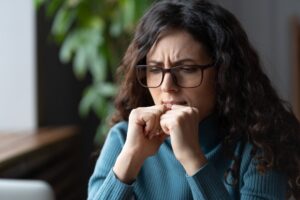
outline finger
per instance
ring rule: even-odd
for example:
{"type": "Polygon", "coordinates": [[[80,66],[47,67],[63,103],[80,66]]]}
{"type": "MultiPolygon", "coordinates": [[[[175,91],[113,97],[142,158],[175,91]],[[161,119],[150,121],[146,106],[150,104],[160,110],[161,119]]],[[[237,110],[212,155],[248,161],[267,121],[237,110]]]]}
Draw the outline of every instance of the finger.
{"type": "Polygon", "coordinates": [[[152,108],[149,111],[153,113],[155,116],[155,122],[153,127],[152,128],[151,133],[150,131],[149,135],[159,135],[162,131],[160,125],[160,117],[165,113],[166,109],[167,108],[163,105],[157,105],[149,108],[152,108]]]}
{"type": "Polygon", "coordinates": [[[166,111],[170,109],[165,105],[163,104],[160,105],[157,105],[157,107],[162,113],[162,114],[166,112],[166,111]]]}
{"type": "Polygon", "coordinates": [[[165,138],[169,137],[169,135],[168,135],[163,132],[159,133],[161,134],[156,135],[152,135],[147,138],[151,140],[153,140],[151,139],[158,140],[160,144],[161,143],[165,140],[165,138]]]}
{"type": "Polygon", "coordinates": [[[170,110],[179,109],[185,108],[189,106],[183,105],[173,104],[170,106],[170,110]]]}
{"type": "Polygon", "coordinates": [[[166,114],[163,115],[174,115],[174,118],[177,114],[181,115],[185,115],[186,117],[191,116],[193,116],[193,118],[198,120],[198,122],[200,118],[199,117],[200,113],[198,109],[194,107],[189,106],[177,105],[173,105],[172,109],[164,113],[166,114]]]}
{"type": "Polygon", "coordinates": [[[164,105],[155,105],[155,106],[140,108],[136,109],[135,112],[135,116],[137,116],[138,122],[143,128],[143,129],[145,136],[156,135],[156,134],[160,129],[160,125],[159,120],[160,122],[160,116],[164,113],[166,109],[164,105]]]}
{"type": "Polygon", "coordinates": [[[156,115],[152,114],[154,113],[148,112],[143,113],[141,115],[141,119],[144,123],[145,124],[144,127],[145,135],[149,134],[153,129],[155,127],[156,121],[156,115]]]}
{"type": "Polygon", "coordinates": [[[157,112],[157,113],[161,115],[162,114],[168,109],[163,105],[153,105],[155,106],[148,107],[149,111],[157,112]]]}
{"type": "Polygon", "coordinates": [[[151,133],[151,134],[155,135],[159,135],[161,130],[160,124],[160,120],[161,114],[156,116],[156,121],[155,126],[151,133]]]}
{"type": "Polygon", "coordinates": [[[167,122],[169,118],[164,116],[162,116],[160,120],[160,125],[162,130],[165,134],[170,135],[170,133],[169,129],[167,125],[168,123],[167,122]]]}
{"type": "Polygon", "coordinates": [[[149,135],[149,136],[153,135],[157,135],[156,134],[160,129],[160,121],[161,113],[157,112],[151,112],[149,113],[148,114],[148,115],[144,117],[145,123],[145,135],[149,135]]]}

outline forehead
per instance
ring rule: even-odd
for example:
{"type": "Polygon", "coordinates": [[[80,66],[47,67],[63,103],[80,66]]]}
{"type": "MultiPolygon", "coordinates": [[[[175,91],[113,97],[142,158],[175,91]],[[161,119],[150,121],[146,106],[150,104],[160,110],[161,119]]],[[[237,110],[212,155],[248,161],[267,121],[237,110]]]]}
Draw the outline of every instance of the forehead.
{"type": "Polygon", "coordinates": [[[181,30],[176,30],[172,29],[162,33],[157,40],[153,45],[147,55],[147,61],[154,59],[157,60],[164,60],[166,59],[173,60],[190,58],[196,61],[206,59],[208,58],[204,45],[200,42],[194,39],[191,34],[185,31],[181,30]]]}

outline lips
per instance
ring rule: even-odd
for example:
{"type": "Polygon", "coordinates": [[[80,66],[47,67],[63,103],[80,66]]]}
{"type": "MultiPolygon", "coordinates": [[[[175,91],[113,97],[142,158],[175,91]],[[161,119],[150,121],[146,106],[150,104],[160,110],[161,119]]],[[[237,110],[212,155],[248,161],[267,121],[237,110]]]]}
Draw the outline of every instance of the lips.
{"type": "Polygon", "coordinates": [[[187,105],[187,102],[185,101],[162,101],[161,104],[165,105],[167,108],[171,108],[173,104],[174,105],[187,105]]]}

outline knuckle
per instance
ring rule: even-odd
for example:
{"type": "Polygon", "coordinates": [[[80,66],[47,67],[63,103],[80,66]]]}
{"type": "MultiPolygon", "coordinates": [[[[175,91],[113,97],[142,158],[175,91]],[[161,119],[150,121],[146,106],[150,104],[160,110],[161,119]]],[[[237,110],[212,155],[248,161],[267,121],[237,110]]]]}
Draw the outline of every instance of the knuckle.
{"type": "Polygon", "coordinates": [[[198,114],[199,112],[197,108],[192,108],[193,113],[198,114]]]}
{"type": "Polygon", "coordinates": [[[173,123],[177,124],[181,124],[185,119],[186,118],[186,114],[184,112],[183,114],[178,116],[176,121],[175,119],[173,122],[173,123]]]}
{"type": "Polygon", "coordinates": [[[129,118],[131,118],[139,116],[141,112],[141,108],[134,108],[136,109],[132,109],[129,115],[129,118]]]}
{"type": "Polygon", "coordinates": [[[136,110],[138,109],[132,109],[131,113],[130,111],[130,116],[135,115],[136,115],[138,111],[136,110]]]}
{"type": "Polygon", "coordinates": [[[198,114],[198,109],[193,107],[189,107],[188,109],[187,107],[186,113],[190,115],[193,115],[198,114]]]}
{"type": "Polygon", "coordinates": [[[185,108],[180,116],[182,116],[186,117],[192,114],[193,113],[193,109],[190,107],[186,107],[188,108],[185,108]]]}
{"type": "Polygon", "coordinates": [[[188,113],[191,114],[194,112],[193,108],[191,107],[190,106],[187,110],[188,113]]]}
{"type": "Polygon", "coordinates": [[[158,117],[162,115],[164,113],[160,110],[157,110],[156,115],[157,117],[158,115],[158,117]]]}

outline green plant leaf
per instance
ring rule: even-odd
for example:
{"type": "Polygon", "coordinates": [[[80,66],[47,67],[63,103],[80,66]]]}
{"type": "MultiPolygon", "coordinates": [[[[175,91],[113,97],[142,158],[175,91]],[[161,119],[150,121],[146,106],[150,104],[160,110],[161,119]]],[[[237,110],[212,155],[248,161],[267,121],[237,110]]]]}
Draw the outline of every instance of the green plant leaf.
{"type": "Polygon", "coordinates": [[[86,117],[90,111],[95,100],[96,100],[97,96],[93,86],[91,86],[85,89],[85,90],[82,98],[79,105],[79,113],[82,117],[86,117]]]}
{"type": "Polygon", "coordinates": [[[90,61],[90,69],[93,79],[94,82],[100,82],[105,81],[106,78],[107,80],[107,58],[100,54],[96,55],[94,55],[90,61]]]}
{"type": "Polygon", "coordinates": [[[62,44],[62,47],[61,47],[59,56],[60,60],[64,63],[70,62],[71,59],[73,54],[80,45],[80,42],[78,36],[78,31],[74,31],[70,33],[69,33],[67,37],[62,44]]]}
{"type": "Polygon", "coordinates": [[[87,68],[87,64],[88,56],[87,55],[84,47],[80,48],[77,48],[75,53],[74,60],[74,72],[76,76],[79,80],[82,80],[85,76],[87,72],[88,66],[87,68]]]}
{"type": "Polygon", "coordinates": [[[48,1],[44,2],[48,4],[47,7],[46,15],[49,17],[50,17],[54,16],[58,9],[59,9],[64,6],[64,4],[65,0],[46,0],[48,1]]]}
{"type": "Polygon", "coordinates": [[[101,82],[96,84],[96,88],[95,88],[98,94],[104,97],[112,97],[116,95],[117,91],[118,88],[117,88],[116,84],[107,82],[101,82]]]}
{"type": "MultiPolygon", "coordinates": [[[[64,62],[69,62],[74,54],[74,72],[78,79],[84,78],[88,70],[92,68],[103,68],[103,62],[99,62],[97,57],[98,55],[98,47],[103,41],[103,39],[98,31],[90,28],[83,28],[73,32],[69,34],[65,41],[62,45],[60,52],[60,59],[64,62]]],[[[93,70],[90,71],[93,72],[93,70]]]]}
{"type": "Polygon", "coordinates": [[[116,11],[112,12],[111,25],[109,30],[109,34],[113,37],[118,37],[122,32],[123,28],[123,24],[121,12],[118,10],[114,10],[116,11]]]}
{"type": "Polygon", "coordinates": [[[136,12],[135,2],[133,0],[131,1],[125,0],[121,0],[121,7],[123,16],[122,20],[123,19],[124,28],[126,29],[130,29],[134,25],[135,17],[135,10],[136,12]]]}
{"type": "Polygon", "coordinates": [[[97,93],[97,98],[93,103],[92,107],[99,119],[105,119],[108,113],[107,110],[108,112],[107,106],[108,108],[108,102],[105,98],[105,97],[98,94],[97,93]]]}
{"type": "Polygon", "coordinates": [[[114,109],[112,100],[116,93],[117,87],[112,81],[116,68],[119,64],[125,49],[128,44],[134,25],[152,0],[51,0],[34,0],[37,8],[44,4],[46,8],[46,14],[54,19],[52,26],[51,35],[61,47],[59,57],[62,62],[72,62],[73,71],[78,79],[83,79],[87,73],[91,73],[92,82],[85,90],[79,105],[79,112],[82,117],[87,116],[90,112],[94,112],[101,122],[97,130],[97,134],[100,134],[99,138],[104,138],[103,135],[107,134],[108,126],[106,121],[114,109]]]}
{"type": "Polygon", "coordinates": [[[84,0],[66,0],[66,5],[69,7],[76,7],[84,0]]]}
{"type": "Polygon", "coordinates": [[[92,16],[86,20],[87,22],[86,21],[87,26],[93,28],[91,29],[96,30],[102,32],[103,32],[103,31],[105,27],[105,21],[100,16],[96,15],[92,16]]]}
{"type": "Polygon", "coordinates": [[[68,9],[68,8],[63,7],[61,8],[60,8],[54,19],[54,20],[51,31],[52,31],[52,34],[60,36],[65,36],[73,23],[76,17],[76,10],[72,9],[68,9]]]}

